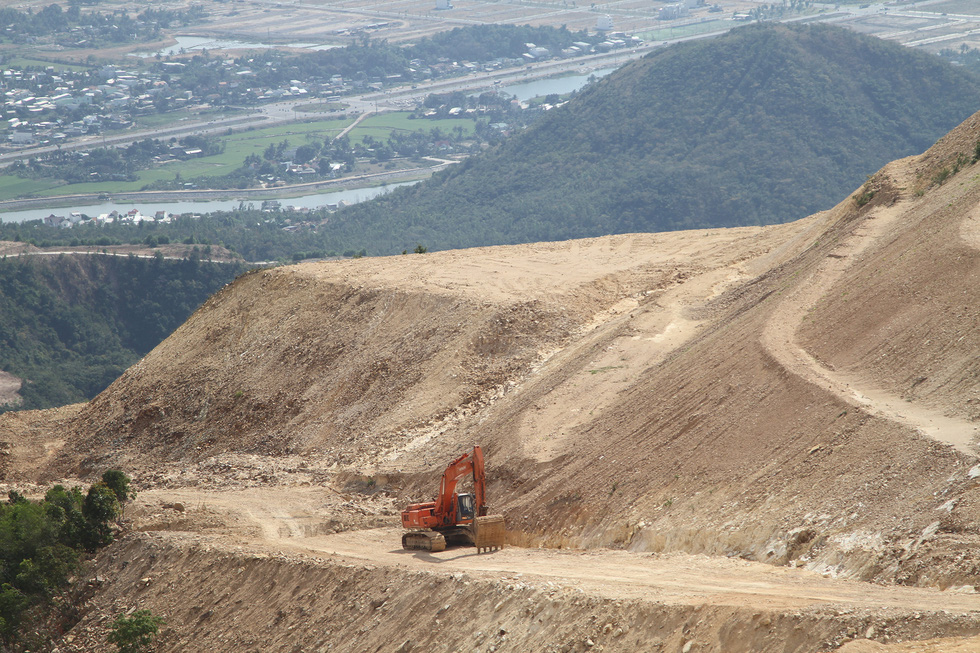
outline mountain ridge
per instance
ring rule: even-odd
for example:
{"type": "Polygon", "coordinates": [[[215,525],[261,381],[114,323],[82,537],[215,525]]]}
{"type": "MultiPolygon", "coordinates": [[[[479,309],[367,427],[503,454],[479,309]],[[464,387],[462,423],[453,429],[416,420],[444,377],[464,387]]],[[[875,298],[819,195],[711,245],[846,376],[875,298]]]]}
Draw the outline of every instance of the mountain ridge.
{"type": "Polygon", "coordinates": [[[980,452],[977,448],[980,318],[980,166],[971,159],[980,136],[978,112],[924,153],[885,165],[831,209],[782,225],[640,234],[296,265],[248,273],[211,298],[183,325],[89,404],[0,416],[5,485],[37,493],[40,483],[96,476],[109,465],[127,469],[139,490],[124,539],[97,559],[95,580],[80,581],[81,626],[57,644],[66,651],[90,651],[122,605],[139,604],[168,617],[162,650],[186,650],[188,642],[222,651],[320,646],[350,651],[378,649],[621,650],[764,652],[975,650],[980,636],[980,452]],[[466,549],[432,553],[400,551],[398,510],[433,493],[446,464],[478,443],[486,454],[492,510],[506,515],[510,538],[504,551],[480,556],[466,549]],[[970,439],[956,443],[928,423],[936,413],[974,428],[970,439]]]}
{"type": "Polygon", "coordinates": [[[740,28],[716,39],[679,44],[654,52],[591,84],[565,105],[546,113],[541,120],[494,150],[472,158],[416,187],[402,189],[339,213],[331,228],[341,238],[361,237],[379,252],[401,251],[406,243],[423,242],[437,249],[600,236],[606,234],[767,224],[789,221],[828,207],[890,160],[922,151],[975,110],[980,94],[976,77],[927,55],[888,42],[823,25],[762,25],[740,28]]]}

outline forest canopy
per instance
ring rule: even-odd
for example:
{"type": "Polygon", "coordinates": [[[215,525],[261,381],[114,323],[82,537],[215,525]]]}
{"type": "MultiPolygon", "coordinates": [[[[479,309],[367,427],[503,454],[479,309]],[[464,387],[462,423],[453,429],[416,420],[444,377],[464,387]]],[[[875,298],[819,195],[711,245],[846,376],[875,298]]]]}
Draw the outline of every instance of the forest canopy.
{"type": "Polygon", "coordinates": [[[20,393],[24,403],[19,408],[32,409],[52,407],[90,399],[116,379],[126,369],[175,330],[209,296],[246,269],[246,265],[218,263],[189,259],[181,260],[93,255],[75,256],[65,255],[54,257],[15,257],[0,259],[0,368],[24,380],[20,393]]]}
{"type": "Polygon", "coordinates": [[[417,187],[403,188],[340,212],[331,223],[332,240],[367,242],[369,253],[395,253],[407,242],[425,242],[433,249],[554,240],[609,234],[778,223],[797,219],[836,204],[888,161],[922,151],[977,109],[980,98],[980,78],[937,57],[829,25],[763,25],[741,27],[719,38],[683,43],[659,50],[586,87],[581,93],[498,147],[439,174],[417,187]]]}

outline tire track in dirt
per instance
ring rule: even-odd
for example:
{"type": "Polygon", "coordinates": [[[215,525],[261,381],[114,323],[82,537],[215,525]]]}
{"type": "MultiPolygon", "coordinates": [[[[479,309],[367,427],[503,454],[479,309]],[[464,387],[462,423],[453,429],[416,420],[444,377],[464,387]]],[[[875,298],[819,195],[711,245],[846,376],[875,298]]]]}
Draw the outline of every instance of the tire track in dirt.
{"type": "MultiPolygon", "coordinates": [[[[815,358],[798,343],[797,336],[798,328],[808,313],[831,289],[860,256],[888,235],[907,207],[907,201],[901,199],[890,206],[874,208],[840,245],[824,260],[812,274],[788,291],[771,315],[762,334],[762,345],[784,369],[807,382],[832,392],[849,404],[869,414],[879,416],[905,425],[930,438],[942,442],[971,457],[978,457],[976,447],[973,443],[978,434],[977,425],[967,420],[950,416],[920,404],[911,403],[899,396],[877,387],[855,374],[828,368],[815,358]]],[[[898,176],[905,172],[896,165],[891,166],[889,173],[898,176]]]]}
{"type": "Polygon", "coordinates": [[[980,598],[976,594],[944,592],[929,588],[913,588],[898,586],[873,586],[863,582],[829,577],[800,568],[780,567],[744,560],[685,554],[654,555],[612,550],[568,551],[549,549],[527,549],[510,546],[490,554],[479,554],[472,548],[451,548],[439,553],[402,550],[400,544],[401,529],[379,528],[279,541],[277,546],[350,559],[364,563],[442,572],[463,572],[495,578],[517,577],[554,583],[594,595],[613,599],[654,601],[671,605],[724,605],[762,609],[795,610],[819,606],[846,606],[853,609],[883,609],[975,613],[980,609],[980,598]]]}
{"type": "Polygon", "coordinates": [[[486,579],[531,581],[616,600],[640,600],[669,605],[709,605],[785,611],[830,607],[863,610],[892,610],[906,612],[980,614],[980,597],[975,593],[895,586],[873,586],[862,582],[835,578],[801,568],[779,567],[745,560],[684,554],[654,555],[604,549],[584,551],[529,548],[510,546],[490,554],[480,554],[470,547],[454,547],[438,553],[401,549],[401,528],[389,526],[330,532],[328,516],[339,507],[336,498],[316,487],[252,488],[233,491],[211,491],[189,488],[148,491],[140,494],[140,502],[158,506],[179,503],[186,507],[181,527],[150,527],[150,531],[171,530],[175,538],[197,537],[202,542],[222,543],[251,551],[269,550],[315,556],[364,565],[443,573],[465,573],[486,579]],[[201,516],[221,514],[223,525],[199,530],[194,526],[201,516]]]}

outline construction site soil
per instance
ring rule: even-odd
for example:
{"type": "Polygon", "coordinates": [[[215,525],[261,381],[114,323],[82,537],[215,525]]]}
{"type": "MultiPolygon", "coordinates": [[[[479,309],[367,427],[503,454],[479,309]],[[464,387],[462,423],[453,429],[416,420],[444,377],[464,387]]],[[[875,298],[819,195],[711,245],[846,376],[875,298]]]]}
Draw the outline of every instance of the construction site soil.
{"type": "Polygon", "coordinates": [[[13,412],[0,417],[5,487],[36,494],[54,482],[87,483],[113,465],[133,476],[140,497],[127,508],[120,541],[99,553],[75,585],[81,620],[55,644],[59,651],[103,651],[108,625],[117,614],[143,607],[167,618],[156,648],[161,651],[752,651],[980,651],[980,468],[977,445],[980,387],[980,167],[968,162],[980,137],[979,113],[923,155],[891,163],[834,209],[781,226],[650,234],[306,264],[250,272],[214,296],[177,331],[90,403],[44,412],[13,412]],[[438,553],[401,551],[398,512],[410,501],[433,497],[444,465],[477,443],[486,452],[491,509],[507,516],[509,546],[492,554],[454,548],[438,553]]]}

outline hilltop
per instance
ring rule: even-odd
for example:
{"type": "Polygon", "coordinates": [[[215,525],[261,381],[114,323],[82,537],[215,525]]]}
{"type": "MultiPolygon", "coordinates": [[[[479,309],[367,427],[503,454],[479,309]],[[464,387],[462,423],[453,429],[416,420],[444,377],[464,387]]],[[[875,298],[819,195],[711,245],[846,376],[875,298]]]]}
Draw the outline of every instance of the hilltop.
{"type": "Polygon", "coordinates": [[[339,213],[329,232],[339,242],[363,243],[371,253],[393,253],[421,242],[438,249],[588,237],[612,234],[781,223],[828,208],[890,160],[921,152],[977,109],[980,94],[978,77],[932,56],[889,42],[826,25],[763,25],[738,28],[719,38],[675,44],[620,67],[500,146],[419,184],[339,213]]]}
{"type": "MultiPolygon", "coordinates": [[[[131,471],[141,495],[128,513],[130,534],[95,561],[78,627],[58,643],[60,651],[96,651],[112,614],[139,606],[169,619],[160,649],[828,651],[850,642],[959,637],[926,650],[975,649],[980,632],[980,113],[919,156],[893,161],[832,209],[784,225],[626,235],[254,270],[210,298],[185,324],[91,402],[50,413],[24,412],[1,417],[6,483],[27,493],[55,480],[92,477],[111,464],[131,471]],[[507,515],[511,546],[498,553],[401,553],[396,512],[408,501],[431,496],[447,461],[479,442],[486,452],[492,508],[507,515]]],[[[873,641],[847,644],[856,652],[878,646],[873,641]]]]}

